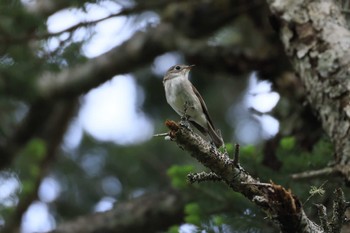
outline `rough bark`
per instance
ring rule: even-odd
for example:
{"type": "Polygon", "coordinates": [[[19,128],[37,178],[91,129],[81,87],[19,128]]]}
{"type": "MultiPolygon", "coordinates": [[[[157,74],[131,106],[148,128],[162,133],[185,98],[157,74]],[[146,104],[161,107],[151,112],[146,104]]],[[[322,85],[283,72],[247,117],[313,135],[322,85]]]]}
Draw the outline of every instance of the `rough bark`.
{"type": "Polygon", "coordinates": [[[340,8],[335,1],[327,0],[308,0],[286,1],[268,0],[269,7],[273,15],[278,22],[278,28],[286,53],[290,60],[295,70],[304,84],[307,92],[307,98],[321,120],[323,129],[328,135],[334,145],[335,151],[335,162],[333,166],[333,172],[342,174],[348,184],[350,182],[350,82],[349,78],[350,58],[350,34],[340,8]]]}
{"type": "MultiPolygon", "coordinates": [[[[238,162],[238,149],[236,149],[234,160],[230,159],[227,153],[221,153],[218,149],[195,133],[189,128],[187,122],[181,122],[178,124],[172,121],[167,121],[166,124],[170,130],[169,136],[177,143],[179,147],[187,151],[202,164],[212,171],[208,173],[189,174],[189,180],[193,183],[211,180],[216,181],[220,179],[228,185],[234,192],[239,192],[265,212],[271,221],[277,225],[281,232],[292,233],[324,233],[328,232],[335,233],[339,233],[345,221],[345,213],[347,208],[349,208],[349,204],[345,199],[342,189],[337,189],[334,196],[333,208],[333,212],[331,217],[324,216],[319,218],[324,222],[321,227],[307,217],[305,213],[302,205],[296,196],[290,191],[279,185],[272,183],[263,183],[251,176],[238,162]],[[325,225],[329,225],[332,231],[327,231],[325,225]]],[[[326,211],[325,207],[321,207],[326,211]]]]}
{"type": "Polygon", "coordinates": [[[191,182],[195,182],[194,178],[199,177],[198,181],[209,180],[212,176],[214,181],[220,178],[224,182],[234,191],[240,193],[255,204],[268,215],[270,219],[276,224],[282,232],[294,233],[299,232],[307,233],[324,232],[321,228],[307,217],[298,198],[283,187],[279,185],[271,183],[263,183],[253,177],[239,165],[237,159],[231,160],[227,154],[221,152],[215,147],[196,134],[188,127],[188,123],[181,121],[179,125],[172,121],[167,121],[166,124],[171,131],[169,135],[179,146],[188,152],[201,163],[217,175],[210,173],[206,176],[202,174],[196,175],[190,175],[191,182]]]}

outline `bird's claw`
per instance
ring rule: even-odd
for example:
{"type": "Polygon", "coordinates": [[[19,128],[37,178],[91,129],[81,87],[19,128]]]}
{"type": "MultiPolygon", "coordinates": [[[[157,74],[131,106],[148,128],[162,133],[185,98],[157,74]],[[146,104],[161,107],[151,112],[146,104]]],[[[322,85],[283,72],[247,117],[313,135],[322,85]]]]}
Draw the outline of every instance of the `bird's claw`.
{"type": "Polygon", "coordinates": [[[192,131],[192,130],[189,123],[187,119],[182,119],[181,117],[181,120],[180,125],[187,129],[188,130],[192,131]]]}

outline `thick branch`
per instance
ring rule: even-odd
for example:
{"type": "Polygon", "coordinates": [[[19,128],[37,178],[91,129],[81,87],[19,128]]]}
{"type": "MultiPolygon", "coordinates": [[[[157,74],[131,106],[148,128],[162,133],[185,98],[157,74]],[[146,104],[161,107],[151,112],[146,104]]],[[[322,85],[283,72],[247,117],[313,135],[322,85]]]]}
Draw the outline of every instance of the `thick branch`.
{"type": "Polygon", "coordinates": [[[74,95],[79,95],[108,80],[117,74],[122,74],[132,71],[135,67],[139,67],[152,61],[154,57],[165,52],[164,45],[161,44],[162,41],[173,41],[170,39],[173,35],[174,31],[170,25],[166,24],[162,24],[155,28],[151,28],[146,32],[138,32],[129,40],[121,45],[114,48],[108,52],[75,67],[65,70],[58,74],[50,73],[44,74],[42,78],[40,78],[38,83],[39,93],[45,98],[68,97],[74,95]]]}
{"type": "Polygon", "coordinates": [[[112,78],[114,75],[127,73],[151,62],[157,56],[163,53],[177,49],[182,52],[192,60],[200,63],[207,69],[211,71],[216,70],[225,70],[231,72],[240,73],[255,69],[263,70],[268,69],[266,64],[278,58],[276,56],[264,57],[255,57],[241,53],[237,53],[236,48],[224,46],[208,46],[205,42],[187,38],[182,35],[169,24],[163,23],[154,28],[150,28],[145,32],[139,32],[123,44],[114,48],[108,52],[75,67],[63,71],[57,74],[51,73],[44,74],[38,81],[39,95],[47,99],[56,98],[67,97],[81,94],[112,78]]]}
{"type": "Polygon", "coordinates": [[[349,183],[350,179],[350,84],[349,78],[350,58],[350,33],[336,1],[329,0],[285,1],[267,0],[272,13],[279,23],[279,29],[281,38],[288,56],[293,64],[295,70],[299,75],[306,88],[308,100],[319,116],[322,123],[323,128],[330,138],[334,145],[335,149],[335,158],[338,165],[338,170],[349,183]]]}
{"type": "Polygon", "coordinates": [[[101,213],[96,213],[89,216],[80,217],[74,221],[61,224],[51,233],[73,233],[80,232],[89,233],[98,232],[111,233],[109,232],[118,233],[139,232],[150,233],[163,231],[173,224],[178,224],[182,221],[184,212],[183,211],[185,202],[175,190],[171,190],[153,195],[148,195],[122,203],[117,203],[115,207],[112,210],[101,213]]]}
{"type": "MultiPolygon", "coordinates": [[[[32,202],[37,199],[37,192],[41,183],[42,179],[47,175],[47,172],[51,165],[55,160],[59,146],[65,133],[70,121],[71,117],[74,115],[77,104],[77,100],[68,101],[62,101],[58,103],[53,104],[50,115],[45,122],[42,122],[41,131],[35,136],[41,139],[45,144],[46,151],[42,159],[36,161],[36,164],[30,165],[37,167],[40,173],[32,177],[33,189],[26,195],[21,197],[14,211],[6,221],[6,227],[2,229],[4,233],[17,232],[21,222],[23,214],[25,213],[32,202]]],[[[14,159],[14,155],[7,159],[11,160],[10,161],[14,159]]],[[[36,159],[33,159],[33,164],[36,159]]],[[[2,156],[6,156],[3,153],[2,156]]],[[[1,166],[5,164],[1,164],[1,166]]]]}
{"type": "Polygon", "coordinates": [[[180,147],[187,151],[202,164],[207,167],[219,177],[236,192],[239,192],[263,210],[279,227],[282,232],[314,232],[323,232],[319,226],[307,218],[298,199],[292,193],[281,186],[274,184],[260,183],[260,181],[254,178],[240,166],[235,166],[233,162],[227,155],[220,152],[209,143],[205,141],[191,130],[184,126],[187,124],[180,123],[180,125],[172,121],[167,121],[166,124],[171,131],[169,134],[176,142],[180,147]]]}
{"type": "MultiPolygon", "coordinates": [[[[215,1],[205,1],[205,4],[190,3],[177,4],[173,4],[168,7],[165,13],[164,22],[155,27],[148,27],[147,31],[135,33],[129,40],[105,53],[85,63],[58,73],[45,73],[38,81],[39,95],[45,98],[51,98],[64,97],[81,94],[112,78],[115,75],[131,72],[137,68],[152,62],[155,57],[168,51],[179,50],[192,59],[207,64],[213,63],[218,64],[222,64],[220,68],[224,67],[232,71],[249,71],[247,70],[266,67],[267,61],[270,57],[256,57],[237,52],[238,49],[227,47],[208,46],[207,42],[194,39],[190,39],[185,36],[187,29],[178,26],[179,21],[178,16],[181,15],[181,22],[187,22],[187,25],[202,25],[201,19],[222,10],[224,13],[220,14],[215,17],[216,20],[209,21],[205,24],[205,28],[193,27],[191,31],[192,37],[196,38],[210,35],[223,25],[228,23],[241,13],[231,1],[225,0],[219,0],[220,4],[215,1]]],[[[256,1],[252,4],[243,4],[239,10],[251,10],[261,5],[261,1],[256,1]]]]}

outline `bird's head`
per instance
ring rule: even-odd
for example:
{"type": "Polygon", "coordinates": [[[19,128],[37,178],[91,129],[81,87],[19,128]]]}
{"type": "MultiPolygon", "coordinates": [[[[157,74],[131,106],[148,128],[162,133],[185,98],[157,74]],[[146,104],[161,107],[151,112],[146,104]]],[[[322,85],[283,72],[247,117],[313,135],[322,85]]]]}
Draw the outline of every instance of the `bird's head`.
{"type": "Polygon", "coordinates": [[[184,65],[178,64],[180,65],[175,65],[169,68],[164,77],[163,82],[164,82],[171,79],[179,77],[183,77],[188,78],[188,75],[190,71],[194,66],[195,65],[184,65]]]}

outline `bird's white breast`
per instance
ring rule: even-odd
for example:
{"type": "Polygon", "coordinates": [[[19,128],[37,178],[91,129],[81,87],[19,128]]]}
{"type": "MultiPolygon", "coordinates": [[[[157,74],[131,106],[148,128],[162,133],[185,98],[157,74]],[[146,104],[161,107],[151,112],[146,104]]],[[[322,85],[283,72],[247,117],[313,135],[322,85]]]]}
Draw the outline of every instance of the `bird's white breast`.
{"type": "Polygon", "coordinates": [[[180,77],[176,77],[168,80],[164,83],[166,94],[166,98],[169,105],[181,116],[184,114],[184,111],[186,100],[188,104],[186,113],[191,119],[195,121],[202,126],[206,128],[206,123],[207,121],[202,109],[201,104],[198,98],[195,94],[192,89],[192,85],[188,79],[180,77]]]}

